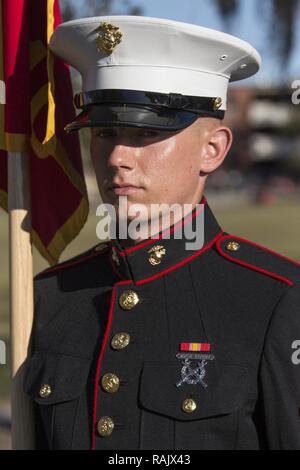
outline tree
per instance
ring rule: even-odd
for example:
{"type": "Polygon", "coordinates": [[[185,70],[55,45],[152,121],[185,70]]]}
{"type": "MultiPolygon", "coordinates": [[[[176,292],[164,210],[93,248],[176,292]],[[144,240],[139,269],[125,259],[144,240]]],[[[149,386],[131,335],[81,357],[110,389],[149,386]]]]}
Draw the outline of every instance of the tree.
{"type": "MultiPolygon", "coordinates": [[[[270,29],[271,37],[276,45],[283,64],[286,65],[289,59],[295,45],[296,27],[296,18],[300,3],[300,0],[271,0],[271,5],[272,11],[270,25],[270,29]]],[[[222,17],[227,23],[238,14],[240,5],[240,0],[215,0],[219,11],[222,17]]],[[[256,0],[258,9],[261,0],[256,0]]]]}
{"type": "Polygon", "coordinates": [[[121,9],[125,14],[134,15],[142,15],[142,8],[136,5],[133,5],[130,0],[120,0],[118,3],[114,0],[85,0],[79,3],[78,0],[60,0],[63,18],[64,22],[75,18],[79,15],[80,17],[95,16],[103,16],[113,14],[119,14],[121,9]]]}

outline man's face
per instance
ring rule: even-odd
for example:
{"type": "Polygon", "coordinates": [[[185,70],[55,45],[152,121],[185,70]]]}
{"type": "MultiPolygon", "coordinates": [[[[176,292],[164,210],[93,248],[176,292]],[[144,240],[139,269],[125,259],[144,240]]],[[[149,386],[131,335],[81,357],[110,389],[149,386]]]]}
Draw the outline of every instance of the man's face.
{"type": "Polygon", "coordinates": [[[204,182],[201,178],[200,172],[202,156],[205,152],[210,126],[207,126],[207,119],[201,118],[183,131],[171,132],[124,127],[92,128],[91,153],[92,160],[95,170],[99,188],[103,202],[114,205],[118,209],[118,196],[127,196],[128,207],[133,204],[144,204],[149,211],[151,204],[196,204],[201,198],[204,182]]]}

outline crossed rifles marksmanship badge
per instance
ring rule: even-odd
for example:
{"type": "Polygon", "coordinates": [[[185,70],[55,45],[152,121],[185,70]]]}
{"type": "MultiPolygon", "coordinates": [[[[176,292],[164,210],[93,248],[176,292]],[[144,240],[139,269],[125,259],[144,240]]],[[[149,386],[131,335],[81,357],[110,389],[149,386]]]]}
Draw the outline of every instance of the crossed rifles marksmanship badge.
{"type": "Polygon", "coordinates": [[[176,383],[176,386],[179,387],[185,383],[191,385],[201,384],[203,388],[207,388],[208,386],[204,379],[206,375],[206,370],[205,368],[209,361],[214,359],[214,355],[210,354],[211,349],[211,345],[208,343],[180,343],[180,350],[181,352],[176,355],[177,358],[183,360],[183,366],[181,370],[181,380],[176,383]],[[192,366],[192,361],[197,361],[196,367],[192,366]]]}

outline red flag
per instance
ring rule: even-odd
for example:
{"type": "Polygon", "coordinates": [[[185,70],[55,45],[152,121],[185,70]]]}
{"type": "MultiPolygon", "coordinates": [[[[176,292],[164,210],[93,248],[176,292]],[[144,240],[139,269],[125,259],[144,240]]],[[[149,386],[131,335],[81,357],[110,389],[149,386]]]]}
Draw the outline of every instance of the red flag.
{"type": "Polygon", "coordinates": [[[83,226],[88,216],[88,201],[82,166],[79,139],[78,134],[66,134],[63,127],[74,119],[73,94],[68,66],[54,56],[48,47],[49,40],[53,31],[61,22],[58,0],[0,0],[0,78],[6,85],[6,105],[0,105],[0,205],[7,210],[7,160],[10,152],[27,152],[30,156],[30,178],[32,217],[32,241],[39,251],[51,264],[55,264],[63,250],[77,235],[83,226]]]}

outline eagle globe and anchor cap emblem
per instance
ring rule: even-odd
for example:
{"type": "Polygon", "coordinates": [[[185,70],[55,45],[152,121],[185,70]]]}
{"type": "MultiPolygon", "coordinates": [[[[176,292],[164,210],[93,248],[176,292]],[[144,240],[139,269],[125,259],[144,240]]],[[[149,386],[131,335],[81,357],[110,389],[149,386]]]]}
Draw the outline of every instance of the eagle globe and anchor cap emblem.
{"type": "Polygon", "coordinates": [[[164,246],[158,245],[156,245],[148,251],[149,257],[148,259],[150,264],[154,266],[159,265],[162,261],[163,258],[166,254],[166,249],[164,246]]]}
{"type": "Polygon", "coordinates": [[[122,41],[123,35],[121,31],[120,31],[118,27],[106,22],[102,22],[96,31],[98,34],[96,41],[97,48],[100,53],[111,54],[115,49],[122,41]]]}

